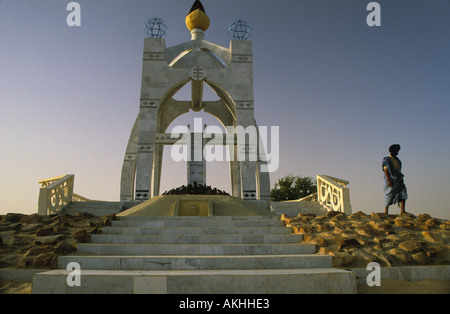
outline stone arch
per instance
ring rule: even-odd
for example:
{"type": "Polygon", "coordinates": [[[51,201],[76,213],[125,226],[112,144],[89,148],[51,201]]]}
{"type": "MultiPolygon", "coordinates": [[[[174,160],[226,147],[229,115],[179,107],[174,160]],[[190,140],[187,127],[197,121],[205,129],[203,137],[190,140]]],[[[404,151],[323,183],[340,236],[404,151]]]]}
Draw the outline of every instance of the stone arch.
{"type": "MultiPolygon", "coordinates": [[[[205,179],[205,183],[214,187],[224,190],[232,194],[232,184],[230,174],[230,167],[227,152],[226,145],[219,147],[215,147],[212,153],[216,153],[225,158],[205,163],[206,170],[205,179]]],[[[186,183],[186,177],[178,178],[174,178],[175,183],[171,183],[172,179],[168,179],[168,174],[179,173],[187,173],[188,167],[187,162],[174,162],[171,156],[172,146],[166,145],[162,147],[163,152],[161,160],[161,175],[159,184],[161,193],[169,189],[186,183]],[[176,169],[175,173],[172,169],[176,169]]],[[[190,111],[179,116],[168,126],[165,133],[171,133],[175,127],[190,125],[192,131],[195,119],[201,119],[201,124],[197,123],[197,127],[206,123],[210,127],[215,127],[212,132],[226,133],[226,130],[223,126],[222,122],[213,115],[203,110],[199,112],[190,111]]],[[[212,147],[208,145],[206,150],[210,150],[212,147]]]]}
{"type": "MultiPolygon", "coordinates": [[[[164,39],[154,38],[145,38],[144,45],[140,109],[128,143],[122,171],[121,200],[138,200],[143,201],[159,194],[163,145],[173,143],[165,132],[169,125],[178,117],[190,110],[197,111],[203,110],[217,118],[224,127],[257,127],[254,115],[252,49],[251,41],[231,41],[229,49],[206,42],[201,38],[193,38],[192,41],[171,47],[166,47],[164,39]],[[177,100],[172,97],[191,80],[192,92],[190,101],[177,100]],[[219,100],[203,101],[203,89],[205,83],[219,96],[219,100]],[[134,184],[135,194],[130,193],[134,184]]],[[[232,195],[248,200],[268,200],[270,184],[267,173],[262,174],[260,170],[264,160],[240,160],[236,157],[237,149],[231,149],[234,155],[230,157],[230,167],[232,186],[232,195]]],[[[246,144],[238,149],[244,152],[255,151],[259,144],[246,144]]],[[[236,143],[225,143],[236,147],[236,143]]]]}
{"type": "MultiPolygon", "coordinates": [[[[180,89],[191,80],[187,79],[174,84],[162,97],[158,111],[157,128],[157,133],[165,133],[168,127],[179,117],[189,112],[192,104],[188,101],[175,100],[173,97],[180,89]]],[[[216,101],[205,101],[203,109],[205,113],[209,114],[215,118],[220,122],[225,130],[229,126],[236,126],[236,114],[234,102],[231,97],[219,84],[209,81],[203,81],[218,95],[220,99],[216,101]]],[[[162,166],[164,150],[162,145],[155,145],[154,151],[152,183],[153,189],[153,195],[159,195],[160,189],[162,166]]],[[[230,175],[232,195],[240,198],[240,176],[236,174],[239,172],[239,164],[236,160],[236,148],[230,151],[234,156],[229,156],[230,162],[230,175]]]]}

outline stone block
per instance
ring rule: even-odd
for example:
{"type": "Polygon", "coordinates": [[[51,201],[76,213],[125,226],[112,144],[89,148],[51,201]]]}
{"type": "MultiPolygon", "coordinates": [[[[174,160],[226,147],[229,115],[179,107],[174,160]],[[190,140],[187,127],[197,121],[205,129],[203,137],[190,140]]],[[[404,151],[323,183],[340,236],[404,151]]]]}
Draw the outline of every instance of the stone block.
{"type": "Polygon", "coordinates": [[[138,276],[134,278],[133,287],[133,294],[167,294],[167,276],[138,276]]]}

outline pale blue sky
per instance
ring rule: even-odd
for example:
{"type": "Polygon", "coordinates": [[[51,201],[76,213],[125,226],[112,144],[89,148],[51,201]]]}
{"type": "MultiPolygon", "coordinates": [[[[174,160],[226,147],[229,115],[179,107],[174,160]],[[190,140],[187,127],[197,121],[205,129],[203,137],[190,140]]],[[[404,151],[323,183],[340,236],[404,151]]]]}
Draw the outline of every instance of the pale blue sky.
{"type": "MultiPolygon", "coordinates": [[[[426,212],[440,218],[449,218],[450,188],[450,113],[450,2],[440,0],[412,0],[378,1],[381,6],[381,27],[369,27],[366,23],[368,0],[230,0],[224,1],[202,0],[212,23],[204,39],[228,47],[227,27],[238,17],[247,20],[253,28],[255,113],[259,126],[280,126],[280,168],[271,177],[272,184],[287,174],[311,176],[326,174],[348,180],[353,211],[382,211],[384,206],[382,160],[391,144],[398,143],[402,146],[399,156],[403,162],[408,193],[407,210],[415,214],[426,212]]],[[[118,200],[122,161],[130,132],[139,108],[144,23],[148,17],[162,17],[168,25],[166,41],[168,47],[191,39],[183,21],[194,0],[140,0],[78,1],[81,6],[81,27],[68,27],[66,5],[71,1],[51,0],[1,0],[0,8],[0,214],[11,212],[31,213],[36,211],[39,187],[38,180],[68,173],[75,173],[75,192],[94,199],[118,200]]],[[[162,191],[186,183],[186,165],[171,163],[167,153],[163,168],[162,191]]],[[[208,166],[207,184],[229,190],[228,164],[220,163],[208,166]]],[[[192,120],[196,115],[191,114],[178,121],[192,120]]],[[[393,206],[390,213],[398,213],[399,209],[393,206]]],[[[211,117],[207,122],[216,123],[211,117]]]]}

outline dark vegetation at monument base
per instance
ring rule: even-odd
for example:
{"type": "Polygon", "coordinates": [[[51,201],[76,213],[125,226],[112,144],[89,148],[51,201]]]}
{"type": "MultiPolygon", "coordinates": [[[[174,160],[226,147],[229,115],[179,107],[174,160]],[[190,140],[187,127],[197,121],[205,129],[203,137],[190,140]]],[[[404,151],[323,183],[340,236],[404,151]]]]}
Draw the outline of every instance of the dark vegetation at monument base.
{"type": "MultiPolygon", "coordinates": [[[[337,212],[329,212],[325,215],[303,214],[293,217],[282,215],[281,219],[297,233],[303,234],[303,243],[316,244],[317,254],[325,254],[333,256],[333,266],[342,268],[367,267],[368,262],[378,262],[383,267],[410,265],[450,265],[450,221],[434,218],[427,214],[419,214],[417,217],[411,214],[399,215],[387,215],[380,213],[373,213],[369,215],[359,212],[349,215],[337,212]]],[[[0,215],[0,268],[27,268],[56,269],[58,256],[70,254],[77,254],[76,249],[77,243],[90,243],[90,234],[102,233],[102,226],[109,226],[115,218],[114,214],[102,217],[98,217],[88,213],[80,213],[74,216],[60,213],[47,216],[16,214],[0,215]]]]}
{"type": "Polygon", "coordinates": [[[216,188],[212,188],[212,187],[208,185],[198,184],[196,181],[192,184],[184,185],[180,187],[172,189],[163,193],[162,195],[229,195],[228,193],[222,190],[216,188]]]}
{"type": "Polygon", "coordinates": [[[317,192],[317,186],[315,182],[312,177],[305,177],[299,176],[287,175],[286,177],[279,179],[270,193],[271,201],[278,201],[297,200],[310,195],[317,192]]]}

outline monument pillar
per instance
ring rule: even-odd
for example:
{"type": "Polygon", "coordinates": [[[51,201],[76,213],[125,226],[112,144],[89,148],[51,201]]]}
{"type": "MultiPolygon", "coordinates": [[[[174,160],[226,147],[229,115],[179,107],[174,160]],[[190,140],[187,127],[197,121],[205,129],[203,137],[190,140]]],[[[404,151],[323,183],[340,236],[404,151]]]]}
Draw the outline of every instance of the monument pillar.
{"type": "Polygon", "coordinates": [[[143,108],[141,107],[139,115],[138,142],[138,152],[136,162],[136,189],[135,200],[146,200],[152,197],[150,190],[153,172],[154,150],[155,145],[154,140],[156,132],[156,126],[157,108],[143,108]]]}
{"type": "Polygon", "coordinates": [[[189,134],[190,140],[188,144],[188,150],[190,157],[187,162],[187,184],[193,184],[195,183],[205,185],[206,183],[206,161],[203,153],[206,141],[203,137],[203,133],[195,133],[193,132],[189,134]]]}

